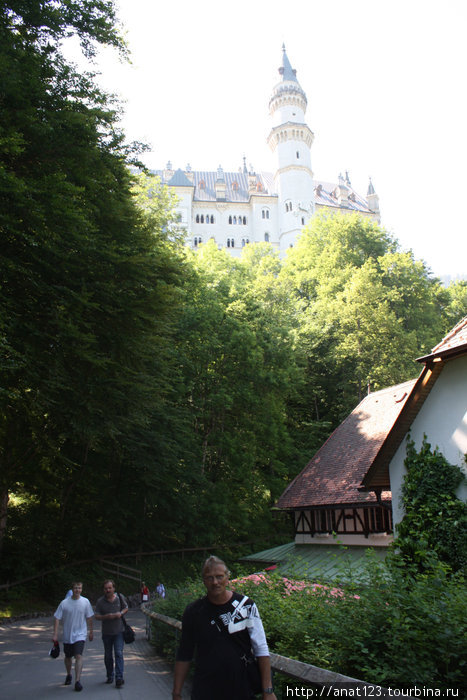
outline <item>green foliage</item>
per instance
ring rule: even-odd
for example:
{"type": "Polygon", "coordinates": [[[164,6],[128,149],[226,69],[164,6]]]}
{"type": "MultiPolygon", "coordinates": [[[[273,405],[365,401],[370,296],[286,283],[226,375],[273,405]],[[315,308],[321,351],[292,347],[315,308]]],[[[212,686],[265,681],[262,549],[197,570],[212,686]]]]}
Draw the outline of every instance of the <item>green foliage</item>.
{"type": "MultiPolygon", "coordinates": [[[[234,589],[250,595],[257,604],[262,618],[271,650],[279,654],[385,687],[399,688],[419,686],[442,689],[463,687],[467,660],[466,654],[467,644],[465,580],[460,576],[448,577],[440,564],[422,577],[395,556],[385,564],[372,560],[367,563],[366,578],[357,586],[327,586],[295,585],[293,592],[279,575],[270,575],[260,584],[255,576],[233,584],[234,589]]],[[[185,605],[204,593],[201,584],[192,581],[176,595],[154,604],[157,611],[180,620],[185,605]]],[[[160,650],[173,652],[177,641],[164,625],[157,623],[156,634],[160,650]]],[[[279,678],[276,682],[280,689],[287,681],[279,678]]]]}
{"type": "Polygon", "coordinates": [[[92,56],[97,44],[107,44],[126,54],[111,0],[16,0],[1,4],[0,29],[0,230],[2,241],[0,263],[0,547],[5,577],[20,577],[45,566],[92,554],[193,545],[228,544],[288,531],[281,521],[273,521],[271,508],[284,488],[361,397],[368,383],[377,388],[407,379],[416,371],[412,359],[438,341],[465,304],[465,289],[460,283],[445,291],[410,254],[401,254],[391,236],[374,222],[356,217],[316,217],[283,263],[269,244],[246,245],[241,259],[234,259],[209,242],[193,253],[184,248],[184,233],[174,216],[174,198],[154,177],[133,175],[136,147],[127,145],[118,125],[119,105],[97,87],[91,74],[79,75],[61,54],[61,40],[77,35],[86,56],[92,56]]]}
{"type": "Polygon", "coordinates": [[[313,419],[329,421],[334,428],[363,397],[369,384],[373,391],[403,381],[417,374],[414,359],[423,349],[427,351],[441,338],[449,327],[444,311],[449,295],[442,289],[438,280],[431,278],[424,264],[414,260],[412,254],[399,252],[397,242],[375,222],[353,215],[321,215],[314,216],[308,228],[303,231],[295,247],[290,250],[281,271],[281,280],[295,304],[297,323],[298,347],[306,359],[306,379],[305,400],[296,408],[311,421],[310,406],[314,414],[313,419]]]}
{"type": "Polygon", "coordinates": [[[456,497],[456,491],[465,477],[459,467],[449,464],[443,455],[436,449],[432,450],[425,437],[420,450],[416,451],[413,440],[408,440],[405,464],[406,472],[402,488],[402,500],[405,514],[397,530],[398,535],[395,545],[408,561],[417,563],[422,570],[432,565],[433,556],[437,557],[454,571],[466,571],[467,563],[467,504],[456,497]]]}
{"type": "MultiPolygon", "coordinates": [[[[4,507],[13,493],[7,523],[4,557],[10,573],[41,566],[45,560],[65,560],[75,548],[83,552],[121,545],[121,532],[128,532],[127,547],[142,540],[145,520],[159,507],[161,520],[175,502],[174,440],[172,376],[176,375],[172,345],[183,264],[180,242],[171,235],[167,193],[156,189],[151,212],[142,212],[132,191],[134,179],[129,170],[129,152],[118,129],[115,109],[88,76],[80,76],[61,58],[58,40],[74,30],[89,48],[94,41],[122,46],[114,25],[113,4],[99,1],[30,2],[2,6],[0,36],[2,75],[0,143],[0,227],[2,238],[0,305],[2,385],[0,392],[0,500],[4,507]],[[115,507],[124,498],[127,509],[115,507]],[[114,526],[118,514],[119,532],[114,526]]],[[[5,532],[5,518],[1,515],[0,542],[5,532]]]]}

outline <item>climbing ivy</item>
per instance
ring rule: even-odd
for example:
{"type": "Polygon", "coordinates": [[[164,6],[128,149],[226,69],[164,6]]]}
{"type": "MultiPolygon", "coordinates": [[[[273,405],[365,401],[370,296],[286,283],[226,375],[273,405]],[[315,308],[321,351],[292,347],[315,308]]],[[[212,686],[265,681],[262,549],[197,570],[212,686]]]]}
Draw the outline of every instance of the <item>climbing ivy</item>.
{"type": "Polygon", "coordinates": [[[434,557],[447,565],[455,572],[467,569],[467,504],[456,497],[456,491],[466,476],[458,466],[450,464],[436,447],[433,451],[425,436],[420,451],[416,451],[413,440],[408,440],[405,464],[407,469],[402,488],[402,499],[405,515],[397,529],[398,536],[395,544],[404,558],[416,564],[421,571],[427,569],[434,557]]]}

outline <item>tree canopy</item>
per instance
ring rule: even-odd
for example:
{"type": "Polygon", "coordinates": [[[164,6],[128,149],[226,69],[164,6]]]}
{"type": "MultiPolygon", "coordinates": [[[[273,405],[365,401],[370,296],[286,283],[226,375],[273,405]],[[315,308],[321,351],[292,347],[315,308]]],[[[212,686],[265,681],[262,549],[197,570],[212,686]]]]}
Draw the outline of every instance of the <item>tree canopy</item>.
{"type": "Polygon", "coordinates": [[[240,542],[277,531],[271,509],[280,493],[368,388],[377,389],[417,375],[416,357],[428,351],[466,312],[466,285],[462,281],[445,289],[411,253],[401,252],[395,239],[374,222],[354,216],[316,216],[283,261],[268,243],[245,246],[241,259],[234,259],[209,241],[193,253],[184,246],[184,232],[174,214],[174,197],[152,176],[135,174],[135,152],[119,129],[119,106],[96,86],[91,74],[82,75],[62,57],[61,42],[70,35],[78,36],[87,57],[102,43],[126,54],[112,3],[102,0],[21,0],[0,4],[0,231],[2,238],[0,261],[0,540],[3,567],[9,577],[51,562],[64,563],[77,556],[156,547],[240,542]]]}

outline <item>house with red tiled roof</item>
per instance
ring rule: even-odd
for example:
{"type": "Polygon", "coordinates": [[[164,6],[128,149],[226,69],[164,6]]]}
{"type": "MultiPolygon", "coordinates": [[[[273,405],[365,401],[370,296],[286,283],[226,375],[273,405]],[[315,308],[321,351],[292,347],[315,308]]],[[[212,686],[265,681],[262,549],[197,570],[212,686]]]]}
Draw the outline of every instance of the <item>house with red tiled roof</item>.
{"type": "Polygon", "coordinates": [[[362,480],[373,462],[400,414],[415,384],[415,379],[402,384],[369,394],[335,430],[302,471],[289,485],[277,502],[277,508],[293,513],[297,544],[316,544],[336,542],[335,535],[340,543],[347,545],[362,545],[387,546],[392,539],[391,489],[377,492],[361,490],[362,480]]]}
{"type": "MultiPolygon", "coordinates": [[[[439,449],[450,463],[458,465],[466,474],[467,434],[467,316],[427,355],[417,359],[423,366],[418,378],[368,395],[335,430],[302,471],[288,486],[277,502],[277,508],[292,513],[295,529],[295,541],[287,545],[247,557],[251,560],[271,564],[300,557],[308,563],[302,570],[305,575],[313,575],[318,561],[322,571],[333,549],[337,552],[339,544],[346,545],[346,552],[359,560],[369,548],[382,555],[392,540],[395,526],[404,517],[399,497],[405,471],[406,442],[409,434],[419,450],[425,435],[431,446],[439,449]]],[[[458,491],[458,497],[467,500],[467,481],[458,491]]],[[[332,579],[336,568],[332,566],[329,572],[332,579]]]]}

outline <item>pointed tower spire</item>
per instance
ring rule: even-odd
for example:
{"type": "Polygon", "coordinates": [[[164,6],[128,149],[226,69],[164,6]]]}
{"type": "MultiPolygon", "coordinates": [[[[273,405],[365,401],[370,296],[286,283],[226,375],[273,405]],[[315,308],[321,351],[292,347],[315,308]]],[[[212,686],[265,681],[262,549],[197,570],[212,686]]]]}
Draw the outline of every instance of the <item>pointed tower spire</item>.
{"type": "Polygon", "coordinates": [[[371,177],[370,176],[366,200],[368,208],[372,211],[375,215],[376,220],[380,223],[380,219],[379,198],[374,188],[371,177]]]}
{"type": "Polygon", "coordinates": [[[282,65],[279,69],[279,72],[282,76],[283,81],[289,80],[290,81],[297,81],[296,74],[296,70],[292,68],[289,60],[286,53],[285,43],[282,47],[283,52],[282,61],[282,65]]]}

